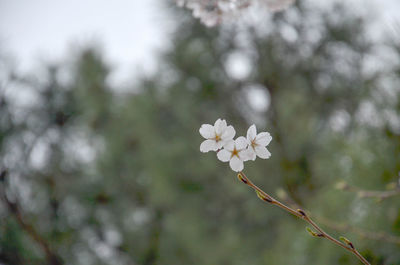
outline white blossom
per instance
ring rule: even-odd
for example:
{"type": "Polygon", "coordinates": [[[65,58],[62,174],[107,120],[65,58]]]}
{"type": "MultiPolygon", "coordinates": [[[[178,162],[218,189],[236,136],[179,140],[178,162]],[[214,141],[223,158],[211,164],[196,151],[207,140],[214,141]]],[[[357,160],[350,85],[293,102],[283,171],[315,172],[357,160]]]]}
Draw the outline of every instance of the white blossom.
{"type": "Polygon", "coordinates": [[[236,172],[242,171],[244,167],[244,162],[250,160],[255,160],[257,156],[261,158],[266,159],[270,157],[271,153],[267,150],[266,146],[271,142],[272,138],[268,132],[262,132],[257,134],[256,126],[254,124],[247,130],[247,138],[241,136],[234,140],[232,139],[235,135],[235,130],[232,126],[228,126],[225,120],[219,119],[215,122],[214,126],[209,124],[204,124],[200,127],[199,132],[206,140],[201,143],[200,148],[201,152],[217,151],[217,158],[223,162],[228,162],[232,170],[236,172]]]}
{"type": "Polygon", "coordinates": [[[217,154],[218,159],[223,162],[229,162],[230,167],[233,171],[238,172],[242,171],[244,167],[244,161],[250,160],[249,159],[249,155],[247,147],[248,147],[248,143],[246,138],[242,136],[241,136],[236,139],[237,140],[232,140],[227,143],[222,150],[220,150],[217,154]]]}
{"type": "Polygon", "coordinates": [[[264,159],[268,159],[271,155],[271,153],[267,150],[266,146],[270,143],[272,139],[271,135],[267,132],[262,132],[258,134],[257,135],[256,127],[254,124],[248,129],[247,133],[248,151],[249,151],[250,159],[254,161],[255,160],[257,156],[264,159]]]}
{"type": "Polygon", "coordinates": [[[222,148],[226,144],[234,138],[235,134],[235,130],[232,126],[228,126],[225,120],[218,119],[213,126],[209,124],[204,124],[200,127],[199,132],[206,140],[201,143],[200,147],[200,151],[203,152],[216,151],[222,148]]]}

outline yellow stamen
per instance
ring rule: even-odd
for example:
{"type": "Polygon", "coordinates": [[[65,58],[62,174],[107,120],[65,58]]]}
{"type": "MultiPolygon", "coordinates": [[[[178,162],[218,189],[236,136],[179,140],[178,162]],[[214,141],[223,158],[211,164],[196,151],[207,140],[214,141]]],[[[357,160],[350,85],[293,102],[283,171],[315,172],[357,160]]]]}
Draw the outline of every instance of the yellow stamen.
{"type": "Polygon", "coordinates": [[[234,150],[233,149],[231,157],[236,156],[234,155],[238,156],[238,152],[235,147],[234,150]]]}

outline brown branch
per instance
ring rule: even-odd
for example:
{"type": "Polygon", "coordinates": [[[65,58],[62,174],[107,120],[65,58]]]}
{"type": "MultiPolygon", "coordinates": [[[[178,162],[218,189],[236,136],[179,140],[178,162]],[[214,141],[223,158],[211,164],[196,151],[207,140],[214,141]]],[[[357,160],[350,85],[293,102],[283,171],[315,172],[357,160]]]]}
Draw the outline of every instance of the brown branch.
{"type": "Polygon", "coordinates": [[[342,236],[341,239],[344,243],[334,238],[328,234],[317,225],[309,216],[306,212],[300,209],[295,210],[287,206],[269,195],[262,190],[250,181],[244,173],[240,172],[238,175],[239,180],[240,180],[244,183],[252,188],[256,191],[257,195],[260,199],[269,203],[277,206],[285,210],[299,218],[302,219],[311,225],[317,232],[315,232],[310,229],[308,229],[311,235],[318,237],[324,238],[354,254],[362,263],[366,265],[371,265],[357,250],[354,246],[352,242],[342,236]]]}
{"type": "Polygon", "coordinates": [[[15,218],[21,229],[25,231],[42,249],[45,254],[48,265],[62,265],[63,263],[60,257],[55,253],[51,249],[49,245],[45,239],[37,232],[35,228],[24,219],[17,202],[13,202],[9,200],[5,193],[4,181],[8,171],[2,171],[0,174],[0,188],[1,186],[0,192],[1,198],[7,206],[10,212],[15,218]]]}

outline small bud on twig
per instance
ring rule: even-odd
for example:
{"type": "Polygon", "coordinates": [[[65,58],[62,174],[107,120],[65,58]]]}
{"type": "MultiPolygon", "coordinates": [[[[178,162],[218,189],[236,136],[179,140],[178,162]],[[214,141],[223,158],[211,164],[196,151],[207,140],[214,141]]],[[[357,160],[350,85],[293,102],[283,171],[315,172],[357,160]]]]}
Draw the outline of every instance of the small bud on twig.
{"type": "Polygon", "coordinates": [[[306,217],[306,213],[302,210],[301,209],[297,209],[298,214],[299,213],[304,217],[306,217]]]}
{"type": "Polygon", "coordinates": [[[246,184],[248,184],[248,182],[246,178],[245,178],[240,172],[237,176],[239,180],[246,184]]]}
{"type": "Polygon", "coordinates": [[[354,247],[351,241],[346,238],[342,236],[340,236],[339,239],[344,242],[348,245],[353,249],[354,249],[354,247]]]}
{"type": "Polygon", "coordinates": [[[348,185],[345,181],[341,180],[343,181],[338,181],[340,182],[336,183],[335,188],[339,190],[346,190],[348,187],[348,185]]]}
{"type": "Polygon", "coordinates": [[[315,237],[317,237],[317,233],[312,230],[308,227],[306,227],[306,229],[309,233],[311,235],[315,237]]]}
{"type": "Polygon", "coordinates": [[[315,237],[324,237],[324,235],[323,234],[314,232],[313,230],[308,227],[306,227],[306,229],[309,233],[311,235],[315,237]]]}
{"type": "Polygon", "coordinates": [[[259,198],[264,201],[271,203],[273,200],[269,197],[266,196],[257,190],[256,189],[256,193],[259,198]]]}

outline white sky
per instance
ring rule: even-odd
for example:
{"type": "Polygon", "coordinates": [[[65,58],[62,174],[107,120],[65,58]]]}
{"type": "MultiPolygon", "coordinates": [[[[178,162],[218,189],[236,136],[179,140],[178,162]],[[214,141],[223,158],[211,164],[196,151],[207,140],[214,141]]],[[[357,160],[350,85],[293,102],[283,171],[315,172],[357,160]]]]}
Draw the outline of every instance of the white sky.
{"type": "MultiPolygon", "coordinates": [[[[117,68],[117,75],[126,77],[133,74],[135,69],[150,71],[154,69],[156,64],[156,51],[168,45],[168,33],[172,28],[172,21],[162,9],[161,0],[116,0],[112,1],[102,0],[0,0],[0,48],[14,55],[21,69],[26,70],[36,66],[37,62],[59,60],[75,45],[83,45],[93,40],[102,43],[108,60],[117,68]]],[[[363,9],[368,3],[373,5],[373,11],[379,19],[379,24],[393,30],[397,18],[397,27],[400,27],[400,0],[344,0],[354,6],[355,12],[357,8],[363,9]]],[[[326,4],[328,0],[310,0],[319,5],[326,4]]]]}
{"type": "Polygon", "coordinates": [[[106,57],[124,76],[129,71],[133,71],[138,68],[146,71],[154,69],[155,63],[155,51],[166,45],[168,28],[171,28],[171,24],[166,15],[162,10],[161,2],[156,0],[116,0],[112,1],[100,0],[0,0],[0,47],[7,52],[11,53],[17,60],[17,65],[23,70],[28,70],[43,61],[52,61],[61,59],[72,47],[86,44],[94,41],[102,45],[106,53],[106,57]]]}

